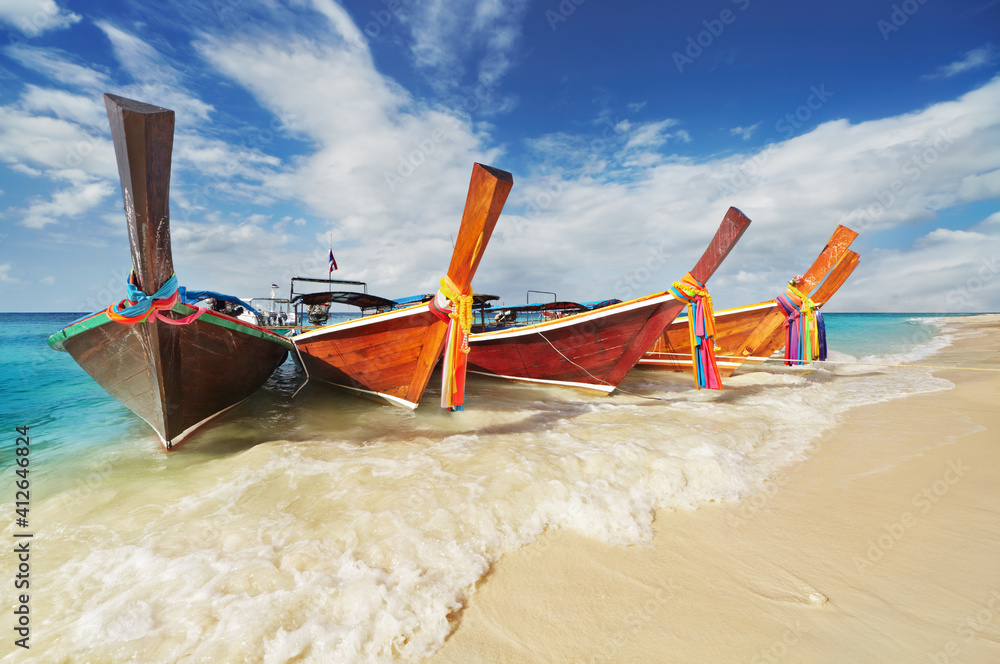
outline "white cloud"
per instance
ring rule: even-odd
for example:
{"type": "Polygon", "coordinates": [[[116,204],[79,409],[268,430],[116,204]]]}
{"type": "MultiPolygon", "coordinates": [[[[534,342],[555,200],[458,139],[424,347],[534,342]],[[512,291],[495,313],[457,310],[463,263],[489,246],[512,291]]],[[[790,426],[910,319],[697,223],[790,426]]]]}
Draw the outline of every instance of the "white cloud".
{"type": "MultiPolygon", "coordinates": [[[[601,151],[595,139],[565,134],[545,137],[535,143],[539,173],[553,173],[547,196],[543,182],[516,178],[514,201],[535,202],[538,207],[488,252],[480,278],[508,284],[513,292],[546,284],[567,298],[632,297],[659,290],[691,268],[730,204],[739,207],[755,222],[711,284],[720,307],[772,298],[787,278],[806,269],[839,222],[867,234],[902,225],[932,222],[936,214],[952,207],[1000,197],[1000,115],[1000,78],[957,99],[900,116],[855,124],[842,120],[827,123],[805,134],[754,152],[699,162],[674,156],[660,156],[655,140],[627,155],[612,148],[601,151]],[[636,270],[652,258],[661,242],[667,242],[669,258],[655,260],[660,271],[636,270]],[[592,166],[587,169],[570,169],[572,160],[592,166]],[[755,279],[765,273],[772,281],[755,279]]],[[[922,290],[901,280],[893,292],[910,294],[895,301],[920,309],[945,306],[942,297],[919,306],[922,290]]],[[[967,264],[969,246],[950,241],[939,248],[956,266],[967,264]]],[[[865,305],[863,297],[853,299],[851,305],[868,309],[890,306],[887,302],[865,305]]],[[[1000,299],[995,297],[984,304],[1000,309],[1000,299]]],[[[872,262],[872,256],[862,256],[863,266],[872,262]]]]}
{"type": "Polygon", "coordinates": [[[0,0],[0,20],[13,26],[29,37],[34,37],[47,31],[65,28],[81,20],[81,16],[70,11],[65,10],[53,0],[0,0]]]}
{"type": "Polygon", "coordinates": [[[0,265],[0,283],[17,284],[26,284],[26,282],[10,274],[13,269],[12,263],[4,263],[0,265]]]}
{"type": "Polygon", "coordinates": [[[103,105],[96,101],[95,95],[80,95],[62,90],[47,88],[42,88],[31,84],[27,84],[19,102],[19,107],[30,114],[45,113],[51,113],[57,117],[90,127],[102,130],[108,125],[103,105]]]}
{"type": "Polygon", "coordinates": [[[956,313],[997,310],[1000,300],[1000,212],[967,230],[936,229],[920,237],[910,248],[895,250],[880,250],[861,258],[861,263],[845,286],[830,303],[834,311],[887,311],[892,312],[925,311],[956,313]]]}
{"type": "Polygon", "coordinates": [[[214,108],[183,90],[183,75],[174,68],[163,55],[142,39],[105,21],[99,21],[95,24],[102,30],[110,41],[117,60],[133,79],[134,83],[115,90],[115,94],[142,101],[155,100],[155,104],[173,110],[184,120],[179,121],[179,125],[192,125],[208,119],[214,108]]]}
{"type": "Polygon", "coordinates": [[[93,91],[103,90],[111,83],[106,73],[74,62],[72,56],[58,49],[36,47],[23,44],[16,44],[6,48],[5,52],[22,65],[45,75],[51,79],[65,85],[93,91]]]}
{"type": "Polygon", "coordinates": [[[54,180],[88,183],[97,178],[117,178],[117,169],[110,141],[106,136],[87,129],[72,121],[33,114],[14,105],[0,107],[0,160],[9,166],[28,173],[39,172],[54,180]]]}
{"type": "Polygon", "coordinates": [[[744,127],[740,126],[730,129],[730,135],[739,136],[744,140],[750,139],[755,131],[759,128],[761,122],[760,122],[748,127],[744,127]]]}
{"type": "Polygon", "coordinates": [[[358,47],[355,29],[345,29],[340,21],[330,22],[331,33],[321,42],[296,35],[277,35],[265,40],[259,36],[201,42],[201,54],[222,72],[241,83],[290,130],[309,139],[315,146],[314,151],[297,159],[290,170],[275,173],[267,185],[280,196],[297,199],[318,217],[333,219],[334,241],[338,246],[357,246],[357,252],[337,256],[344,267],[364,265],[357,278],[376,277],[387,287],[409,290],[403,283],[393,284],[392,274],[409,275],[425,289],[437,281],[448,260],[448,236],[456,233],[473,161],[492,162],[499,154],[465,119],[445,109],[415,101],[409,93],[377,72],[367,49],[358,47]],[[440,243],[445,250],[424,254],[417,249],[416,238],[430,236],[440,243]]]}
{"type": "MultiPolygon", "coordinates": [[[[481,83],[490,89],[497,88],[511,66],[521,40],[521,23],[528,4],[527,0],[432,0],[411,5],[404,19],[411,32],[411,49],[416,65],[427,73],[429,81],[440,93],[459,88],[468,77],[467,64],[475,62],[471,87],[481,83]]],[[[498,95],[502,100],[493,102],[500,106],[510,105],[511,100],[503,95],[498,95]]]]}
{"type": "Polygon", "coordinates": [[[94,182],[57,191],[50,199],[32,202],[24,213],[20,224],[26,227],[39,229],[56,222],[63,218],[69,218],[76,217],[95,208],[114,192],[113,186],[106,182],[94,182]]]}
{"type": "Polygon", "coordinates": [[[986,66],[992,64],[996,58],[996,53],[994,49],[991,45],[987,45],[967,52],[962,59],[940,67],[932,74],[923,77],[927,79],[949,78],[970,70],[986,66]]]}

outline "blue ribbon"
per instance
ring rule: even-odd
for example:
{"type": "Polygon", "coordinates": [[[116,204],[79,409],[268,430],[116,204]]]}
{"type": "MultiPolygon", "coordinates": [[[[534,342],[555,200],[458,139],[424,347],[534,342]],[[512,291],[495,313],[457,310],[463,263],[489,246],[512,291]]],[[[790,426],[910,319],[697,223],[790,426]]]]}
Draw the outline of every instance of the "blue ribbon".
{"type": "Polygon", "coordinates": [[[143,316],[150,310],[153,300],[168,299],[177,289],[177,282],[176,274],[172,274],[168,280],[152,295],[145,294],[135,283],[134,271],[126,284],[127,299],[134,304],[123,309],[119,308],[125,301],[112,305],[113,311],[120,316],[128,318],[139,318],[143,316]]]}

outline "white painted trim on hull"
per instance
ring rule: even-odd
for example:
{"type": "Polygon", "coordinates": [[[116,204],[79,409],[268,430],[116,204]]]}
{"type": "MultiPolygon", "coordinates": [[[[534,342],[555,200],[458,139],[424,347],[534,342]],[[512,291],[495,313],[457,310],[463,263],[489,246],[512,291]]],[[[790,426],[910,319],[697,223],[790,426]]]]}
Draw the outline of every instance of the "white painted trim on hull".
{"type": "Polygon", "coordinates": [[[594,390],[607,394],[615,390],[617,386],[600,385],[545,379],[538,379],[505,375],[486,372],[476,371],[468,369],[469,373],[517,381],[538,383],[594,390]]]}
{"type": "Polygon", "coordinates": [[[659,296],[620,305],[614,305],[593,311],[576,314],[550,322],[521,326],[504,330],[498,330],[470,335],[469,344],[484,343],[498,339],[505,339],[513,337],[559,329],[606,317],[612,315],[650,306],[676,299],[673,295],[664,293],[659,296]]]}

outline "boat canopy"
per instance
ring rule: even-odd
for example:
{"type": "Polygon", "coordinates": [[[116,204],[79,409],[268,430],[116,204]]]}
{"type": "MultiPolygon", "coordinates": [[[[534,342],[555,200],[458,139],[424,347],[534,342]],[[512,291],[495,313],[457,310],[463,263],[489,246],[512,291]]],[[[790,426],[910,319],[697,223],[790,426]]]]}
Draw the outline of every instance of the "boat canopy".
{"type": "Polygon", "coordinates": [[[337,291],[328,291],[296,295],[291,299],[291,304],[319,305],[336,303],[354,306],[362,309],[377,308],[392,308],[397,305],[396,301],[365,293],[337,291]]]}
{"type": "Polygon", "coordinates": [[[433,299],[434,295],[430,294],[420,294],[397,299],[395,300],[396,306],[405,306],[425,302],[433,299]]]}
{"type": "Polygon", "coordinates": [[[184,287],[177,288],[182,302],[186,304],[195,304],[200,301],[211,298],[217,301],[222,301],[242,306],[247,310],[259,316],[258,311],[248,303],[235,296],[204,290],[191,290],[184,287]]]}
{"type": "Polygon", "coordinates": [[[563,301],[555,301],[557,302],[536,303],[525,305],[509,307],[502,307],[487,309],[485,313],[498,312],[524,313],[529,312],[549,312],[572,313],[587,311],[589,308],[585,305],[573,302],[563,301]]]}
{"type": "MultiPolygon", "coordinates": [[[[418,303],[430,301],[435,296],[432,294],[422,294],[400,298],[395,301],[398,306],[406,306],[418,303]]],[[[473,294],[473,305],[477,307],[483,307],[488,303],[499,299],[499,296],[487,294],[477,294],[473,294]]]]}

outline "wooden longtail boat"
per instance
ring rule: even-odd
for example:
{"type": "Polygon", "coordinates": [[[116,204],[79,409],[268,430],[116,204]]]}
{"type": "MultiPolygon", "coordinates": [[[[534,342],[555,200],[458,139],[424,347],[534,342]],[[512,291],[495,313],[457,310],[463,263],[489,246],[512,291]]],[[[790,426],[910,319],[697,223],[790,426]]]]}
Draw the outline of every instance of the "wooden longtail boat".
{"type": "Polygon", "coordinates": [[[291,345],[283,337],[233,317],[183,303],[176,284],[171,253],[168,198],[174,123],[174,111],[110,95],[104,95],[119,170],[133,264],[128,290],[129,298],[75,322],[49,337],[49,346],[67,352],[107,392],[153,427],[165,448],[172,449],[207,422],[246,399],[261,386],[286,358],[291,345]]]}
{"type": "MultiPolygon", "coordinates": [[[[744,364],[759,364],[764,362],[785,345],[785,335],[782,322],[774,327],[773,322],[762,327],[756,337],[765,340],[758,342],[749,338],[745,349],[741,350],[741,355],[746,352],[744,364]],[[757,353],[750,349],[749,343],[756,343],[757,353]],[[773,331],[764,339],[764,333],[768,331],[773,327],[773,331]]],[[[818,308],[826,304],[858,266],[860,257],[856,252],[848,250],[822,283],[811,296],[818,308]]]]}
{"type": "MultiPolygon", "coordinates": [[[[291,337],[298,357],[308,377],[350,390],[381,397],[396,405],[415,408],[424,392],[432,372],[447,344],[454,349],[456,326],[448,323],[447,312],[455,301],[462,301],[467,332],[471,310],[470,284],[513,184],[512,176],[507,172],[475,163],[460,228],[447,275],[434,299],[428,302],[322,327],[291,337]]],[[[461,388],[464,384],[464,367],[448,363],[443,374],[459,380],[457,401],[452,400],[455,391],[444,389],[442,395],[442,406],[461,409],[461,388]]],[[[446,353],[446,359],[461,364],[465,353],[446,353]]]]}
{"type": "MultiPolygon", "coordinates": [[[[595,390],[606,393],[612,392],[655,340],[687,304],[667,291],[570,315],[549,321],[470,335],[469,371],[514,380],[553,384],[595,390]]],[[[706,251],[689,275],[704,284],[716,270],[751,222],[737,208],[730,208],[706,251]]]]}
{"type": "MultiPolygon", "coordinates": [[[[745,362],[761,363],[786,344],[782,327],[786,317],[775,300],[764,302],[715,312],[715,338],[717,364],[721,376],[728,377],[745,362]]],[[[800,293],[807,295],[822,281],[826,288],[821,299],[818,291],[813,301],[818,303],[826,302],[837,290],[857,264],[857,254],[848,250],[857,235],[856,231],[839,225],[822,251],[807,272],[795,286],[800,293]],[[856,258],[849,261],[850,254],[856,258]]],[[[639,368],[692,372],[691,346],[687,318],[678,318],[669,326],[638,363],[639,368]]],[[[800,306],[801,298],[789,292],[787,297],[800,306]]]]}

